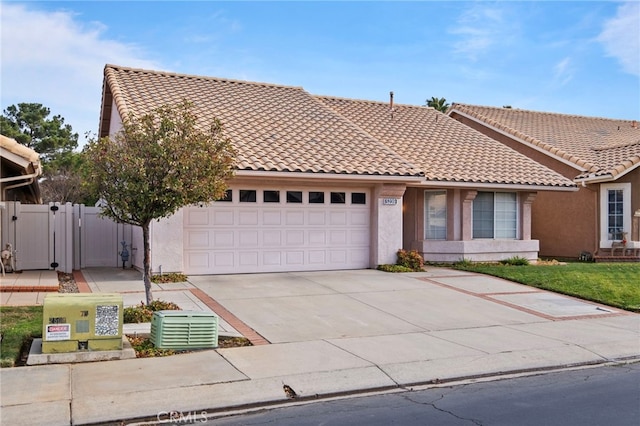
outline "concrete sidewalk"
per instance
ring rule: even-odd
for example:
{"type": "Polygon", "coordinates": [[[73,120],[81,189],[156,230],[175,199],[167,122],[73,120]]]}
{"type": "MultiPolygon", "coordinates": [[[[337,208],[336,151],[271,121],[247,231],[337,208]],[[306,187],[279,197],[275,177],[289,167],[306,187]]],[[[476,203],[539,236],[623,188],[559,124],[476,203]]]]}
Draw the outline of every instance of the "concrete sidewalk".
{"type": "Polygon", "coordinates": [[[7,273],[3,276],[0,276],[0,304],[3,306],[19,306],[42,305],[45,295],[52,292],[58,292],[58,276],[56,271],[43,270],[41,271],[25,271],[18,273],[7,273]]]}
{"type": "MultiPolygon", "coordinates": [[[[190,277],[184,290],[157,290],[170,292],[191,291],[190,286],[203,293],[265,339],[265,345],[201,351],[171,357],[125,360],[85,364],[24,367],[1,370],[2,424],[87,424],[132,419],[156,419],[170,411],[214,415],[217,411],[250,405],[288,402],[282,383],[292,386],[302,400],[367,390],[400,389],[472,378],[613,362],[632,362],[640,360],[640,315],[551,293],[490,277],[431,267],[427,273],[391,274],[373,270],[190,277]]],[[[91,290],[126,292],[125,280],[101,278],[99,271],[88,270],[86,276],[95,286],[91,290]]]]}

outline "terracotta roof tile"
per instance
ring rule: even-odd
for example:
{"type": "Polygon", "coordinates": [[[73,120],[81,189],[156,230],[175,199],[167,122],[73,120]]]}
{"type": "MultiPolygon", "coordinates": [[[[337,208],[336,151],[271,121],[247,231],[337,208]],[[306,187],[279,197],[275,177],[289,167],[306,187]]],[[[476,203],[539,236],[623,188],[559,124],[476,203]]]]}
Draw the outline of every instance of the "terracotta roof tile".
{"type": "Polygon", "coordinates": [[[564,177],[498,142],[431,108],[425,107],[394,104],[393,116],[387,103],[364,101],[323,96],[318,99],[349,120],[353,122],[411,162],[422,168],[428,180],[439,181],[552,186],[561,187],[572,187],[572,183],[564,177]]]}
{"type": "Polygon", "coordinates": [[[194,104],[196,114],[203,123],[209,122],[215,117],[221,120],[237,151],[237,167],[241,170],[425,177],[431,181],[565,187],[573,187],[573,183],[562,176],[447,116],[429,108],[397,104],[392,118],[386,103],[313,96],[297,87],[159,72],[106,65],[100,136],[107,133],[112,100],[123,117],[131,113],[143,114],[162,105],[179,103],[186,98],[194,104]]]}
{"type": "Polygon", "coordinates": [[[575,164],[582,171],[577,178],[609,175],[614,178],[640,163],[640,128],[636,121],[601,118],[504,108],[459,104],[454,104],[449,112],[460,112],[549,152],[553,155],[575,164]]]}
{"type": "MultiPolygon", "coordinates": [[[[120,114],[126,117],[129,113],[143,114],[163,105],[180,103],[185,98],[194,104],[195,113],[201,123],[211,122],[215,116],[223,123],[225,134],[230,137],[237,151],[237,167],[241,170],[330,173],[339,174],[409,176],[418,176],[422,174],[420,170],[387,147],[329,109],[325,107],[301,88],[143,70],[107,65],[105,69],[105,93],[103,97],[103,109],[110,107],[110,98],[114,101],[120,114]]],[[[106,133],[102,127],[101,136],[106,133]]]]}

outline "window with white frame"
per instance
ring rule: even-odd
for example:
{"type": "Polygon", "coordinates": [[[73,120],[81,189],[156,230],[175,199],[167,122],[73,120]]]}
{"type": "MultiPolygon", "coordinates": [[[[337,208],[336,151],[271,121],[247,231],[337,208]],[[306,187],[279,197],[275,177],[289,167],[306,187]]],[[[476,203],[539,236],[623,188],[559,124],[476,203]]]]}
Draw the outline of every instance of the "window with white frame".
{"type": "Polygon", "coordinates": [[[473,238],[480,239],[517,239],[517,224],[518,211],[517,194],[509,192],[478,192],[476,197],[473,202],[473,238]]]}
{"type": "Polygon", "coordinates": [[[601,226],[601,241],[605,243],[604,247],[608,247],[611,241],[618,241],[623,239],[623,233],[629,233],[631,229],[631,183],[616,183],[614,184],[602,184],[600,194],[601,226]]]}
{"type": "Polygon", "coordinates": [[[425,191],[424,198],[425,235],[425,239],[434,240],[445,240],[447,237],[447,202],[446,191],[425,191]]]}
{"type": "Polygon", "coordinates": [[[623,189],[612,189],[607,191],[607,231],[609,240],[623,240],[624,225],[623,220],[624,218],[623,189]]]}

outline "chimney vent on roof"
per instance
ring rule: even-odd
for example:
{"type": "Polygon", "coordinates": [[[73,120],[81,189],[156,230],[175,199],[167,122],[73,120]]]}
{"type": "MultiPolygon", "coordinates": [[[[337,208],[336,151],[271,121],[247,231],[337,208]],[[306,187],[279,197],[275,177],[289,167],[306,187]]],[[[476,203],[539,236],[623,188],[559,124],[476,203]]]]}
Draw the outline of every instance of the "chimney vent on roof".
{"type": "Polygon", "coordinates": [[[637,122],[636,120],[633,120],[631,126],[631,127],[635,129],[636,128],[638,127],[637,122]]]}
{"type": "Polygon", "coordinates": [[[390,103],[389,108],[390,106],[390,112],[391,118],[392,120],[394,116],[394,112],[393,99],[394,95],[393,91],[390,91],[390,103]]]}

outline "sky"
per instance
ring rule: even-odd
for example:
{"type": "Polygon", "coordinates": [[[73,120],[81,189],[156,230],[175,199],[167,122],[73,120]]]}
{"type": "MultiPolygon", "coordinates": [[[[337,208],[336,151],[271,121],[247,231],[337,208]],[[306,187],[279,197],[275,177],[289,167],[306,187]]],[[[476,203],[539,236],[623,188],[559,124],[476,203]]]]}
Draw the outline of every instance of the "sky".
{"type": "Polygon", "coordinates": [[[83,145],[86,132],[94,136],[98,131],[104,65],[109,64],[137,68],[301,87],[313,94],[388,102],[390,90],[394,92],[394,103],[422,105],[433,96],[452,102],[621,119],[640,119],[640,2],[604,1],[472,1],[372,1],[215,2],[211,1],[0,1],[0,109],[20,103],[41,103],[73,127],[83,145]]]}

